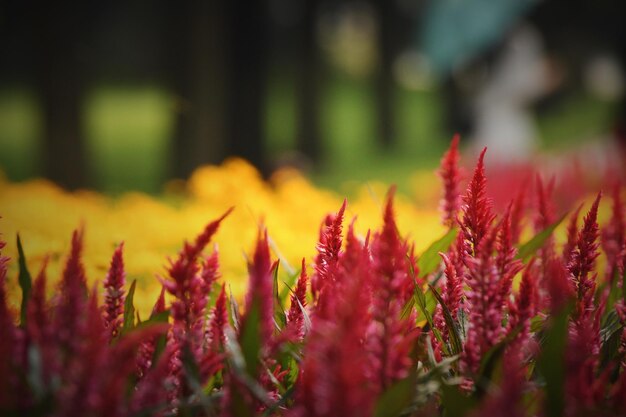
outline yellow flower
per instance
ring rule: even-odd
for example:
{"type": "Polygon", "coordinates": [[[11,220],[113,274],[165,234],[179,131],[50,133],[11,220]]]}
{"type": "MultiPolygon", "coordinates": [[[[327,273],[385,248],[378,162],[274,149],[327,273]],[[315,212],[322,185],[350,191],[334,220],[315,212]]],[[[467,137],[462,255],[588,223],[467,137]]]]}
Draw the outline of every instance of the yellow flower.
{"type": "MultiPolygon", "coordinates": [[[[20,233],[31,273],[36,275],[45,257],[50,256],[48,275],[50,282],[58,282],[69,247],[71,232],[82,225],[85,229],[84,261],[90,285],[103,282],[115,246],[121,241],[125,242],[125,260],[128,280],[137,279],[136,304],[143,318],[147,315],[160,290],[160,285],[155,275],[164,275],[167,256],[175,256],[185,239],[193,239],[207,223],[221,214],[229,207],[234,206],[235,210],[222,224],[215,241],[219,249],[222,275],[236,297],[241,297],[245,291],[247,278],[245,255],[253,247],[259,225],[267,226],[275,255],[282,258],[284,271],[296,266],[304,256],[310,262],[314,256],[320,223],[325,215],[338,209],[343,198],[335,193],[317,188],[295,170],[283,170],[266,183],[252,166],[240,159],[232,159],[219,166],[207,166],[198,169],[186,184],[186,197],[175,203],[138,193],[129,193],[116,199],[86,191],[69,193],[46,181],[37,180],[15,185],[0,178],[0,228],[7,243],[6,253],[14,259],[9,275],[9,295],[13,305],[19,304],[19,290],[15,279],[17,275],[15,235],[20,233]]],[[[415,241],[417,251],[422,250],[444,232],[434,209],[418,209],[413,202],[403,195],[396,198],[397,219],[401,232],[415,241]]],[[[358,191],[356,199],[348,204],[347,221],[357,215],[356,231],[363,235],[370,229],[375,230],[380,226],[382,201],[387,187],[381,184],[373,184],[358,191]]]]}

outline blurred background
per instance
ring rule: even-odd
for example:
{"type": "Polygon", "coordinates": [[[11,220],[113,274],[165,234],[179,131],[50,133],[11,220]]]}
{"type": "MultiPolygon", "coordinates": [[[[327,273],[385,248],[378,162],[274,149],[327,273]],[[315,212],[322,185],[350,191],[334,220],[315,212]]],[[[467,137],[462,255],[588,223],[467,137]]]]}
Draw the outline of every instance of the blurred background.
{"type": "Polygon", "coordinates": [[[506,163],[523,162],[538,152],[557,151],[590,143],[605,148],[626,139],[624,94],[626,42],[623,20],[617,1],[443,0],[404,0],[334,1],[312,0],[69,1],[5,0],[0,3],[0,170],[13,182],[42,175],[70,189],[88,187],[114,194],[133,189],[157,194],[169,180],[187,178],[196,167],[237,155],[250,161],[267,176],[280,167],[294,166],[306,172],[315,183],[337,189],[347,182],[377,179],[407,188],[411,172],[435,167],[454,132],[459,132],[467,149],[489,145],[491,158],[506,163]]]}

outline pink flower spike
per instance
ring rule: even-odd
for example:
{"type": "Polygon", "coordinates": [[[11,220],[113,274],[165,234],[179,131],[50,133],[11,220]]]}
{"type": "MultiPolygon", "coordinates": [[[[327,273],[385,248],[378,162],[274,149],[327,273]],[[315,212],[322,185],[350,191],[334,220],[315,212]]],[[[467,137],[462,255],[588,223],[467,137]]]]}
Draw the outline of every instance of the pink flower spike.
{"type": "Polygon", "coordinates": [[[438,173],[443,182],[444,195],[440,203],[440,210],[442,214],[442,223],[449,228],[455,225],[461,201],[460,196],[460,186],[461,176],[459,166],[460,157],[458,147],[460,136],[459,134],[455,134],[448,150],[444,155],[441,161],[440,168],[438,173]]]}
{"type": "Polygon", "coordinates": [[[577,243],[578,237],[578,219],[580,211],[583,208],[581,203],[571,216],[567,228],[567,238],[566,242],[563,247],[563,251],[562,255],[563,263],[567,266],[571,261],[577,243]]]}
{"type": "Polygon", "coordinates": [[[337,214],[327,216],[325,220],[325,224],[320,231],[320,237],[317,246],[318,253],[315,259],[315,272],[311,279],[311,289],[314,300],[318,300],[323,287],[336,280],[336,273],[337,263],[339,259],[342,243],[342,232],[344,215],[347,203],[345,199],[337,214]]]}
{"type": "Polygon", "coordinates": [[[291,303],[287,318],[288,318],[288,322],[298,340],[301,340],[304,336],[305,329],[304,326],[304,315],[302,310],[306,305],[306,294],[308,279],[306,268],[305,258],[303,258],[301,266],[302,267],[300,275],[297,282],[295,290],[291,296],[291,303]]]}
{"type": "Polygon", "coordinates": [[[598,230],[597,216],[599,203],[601,198],[601,193],[598,194],[590,210],[584,219],[583,226],[578,236],[578,240],[576,248],[573,253],[571,261],[568,267],[577,290],[577,296],[578,302],[576,315],[578,319],[583,319],[593,312],[594,308],[593,304],[593,300],[596,284],[596,273],[593,273],[596,259],[599,255],[598,230]]]}
{"type": "Polygon", "coordinates": [[[467,245],[466,250],[469,256],[476,256],[476,250],[487,233],[495,217],[492,211],[493,202],[486,195],[486,182],[484,162],[484,158],[487,148],[484,148],[481,153],[471,181],[463,198],[462,213],[462,218],[460,222],[460,227],[467,245]]]}
{"type": "Polygon", "coordinates": [[[216,352],[220,352],[224,349],[224,345],[226,340],[225,335],[225,330],[228,323],[228,314],[226,300],[225,284],[222,284],[221,290],[216,301],[216,303],[213,309],[209,325],[209,338],[212,348],[216,352]]]}
{"type": "Polygon", "coordinates": [[[110,341],[118,335],[121,324],[122,326],[125,295],[124,289],[126,273],[124,269],[123,252],[124,243],[121,243],[117,248],[114,253],[111,261],[110,268],[103,284],[105,290],[104,301],[104,312],[103,317],[104,321],[104,325],[108,332],[110,341]]]}
{"type": "Polygon", "coordinates": [[[267,236],[267,231],[265,230],[259,233],[252,263],[248,266],[249,272],[249,287],[246,296],[246,308],[244,317],[242,319],[242,332],[248,320],[248,316],[256,307],[259,317],[259,334],[262,346],[267,348],[272,337],[274,327],[273,318],[273,298],[272,289],[273,285],[271,271],[271,262],[267,236]]]}

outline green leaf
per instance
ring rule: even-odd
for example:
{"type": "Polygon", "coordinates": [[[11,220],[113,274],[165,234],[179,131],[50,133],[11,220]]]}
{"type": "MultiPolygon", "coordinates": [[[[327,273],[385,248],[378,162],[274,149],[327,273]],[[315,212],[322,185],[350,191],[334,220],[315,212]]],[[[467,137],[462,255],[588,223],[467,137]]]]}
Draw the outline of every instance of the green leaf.
{"type": "Polygon", "coordinates": [[[293,292],[292,288],[297,284],[297,281],[302,271],[297,272],[292,274],[287,273],[287,280],[283,280],[284,285],[280,293],[280,299],[282,303],[285,303],[291,292],[293,292]]]}
{"type": "Polygon", "coordinates": [[[462,417],[468,414],[472,409],[476,407],[477,403],[476,399],[465,395],[459,390],[457,386],[449,385],[445,383],[441,383],[442,398],[442,405],[444,409],[444,417],[462,417]]]}
{"type": "MultiPolygon", "coordinates": [[[[431,312],[425,295],[420,285],[419,286],[416,281],[414,287],[414,295],[415,301],[417,305],[427,321],[431,330],[433,334],[441,345],[443,350],[444,350],[444,354],[449,355],[447,347],[441,336],[440,332],[435,328],[431,312]]],[[[431,299],[435,299],[431,297],[431,299]]]]}
{"type": "Polygon", "coordinates": [[[551,235],[554,231],[562,222],[564,220],[568,213],[566,213],[553,223],[537,234],[527,242],[521,245],[518,250],[517,258],[522,260],[525,263],[532,257],[535,252],[543,246],[545,242],[551,235]]]}
{"type": "Polygon", "coordinates": [[[481,365],[478,373],[475,379],[476,385],[476,395],[479,399],[485,394],[493,378],[493,376],[500,363],[506,347],[513,338],[519,333],[520,329],[518,328],[517,330],[509,334],[506,338],[490,348],[484,355],[481,361],[481,365]]]}
{"type": "Polygon", "coordinates": [[[19,267],[19,271],[18,280],[22,293],[20,316],[21,325],[23,326],[26,324],[27,306],[31,291],[32,285],[32,279],[27,267],[26,260],[19,234],[17,234],[18,261],[19,267]]]}
{"type": "Polygon", "coordinates": [[[134,304],[134,296],[136,285],[136,280],[133,280],[130,287],[126,297],[124,305],[124,309],[123,324],[121,333],[124,334],[131,330],[134,326],[135,309],[134,304]]]}
{"type": "Polygon", "coordinates": [[[278,287],[278,275],[280,262],[279,264],[278,262],[272,272],[273,278],[273,303],[274,319],[279,328],[279,330],[285,327],[287,323],[286,318],[286,314],[282,304],[278,287]]]}
{"type": "Polygon", "coordinates": [[[545,324],[545,318],[538,314],[530,320],[530,329],[531,333],[537,333],[542,330],[545,324]]]}
{"type": "Polygon", "coordinates": [[[260,312],[258,300],[256,298],[252,304],[250,310],[246,313],[245,320],[242,322],[241,329],[240,343],[243,357],[247,373],[251,376],[256,376],[258,372],[259,353],[261,348],[260,333],[260,312]]]}
{"type": "Polygon", "coordinates": [[[148,320],[143,321],[137,324],[137,327],[145,327],[153,324],[162,323],[167,323],[169,319],[170,310],[168,309],[161,312],[151,314],[151,315],[148,320]]]}
{"type": "Polygon", "coordinates": [[[381,394],[376,403],[374,415],[376,417],[393,417],[400,416],[403,410],[410,406],[415,395],[416,391],[417,376],[412,372],[408,377],[399,381],[389,387],[381,394]]]}
{"type": "Polygon", "coordinates": [[[456,238],[458,231],[456,228],[452,228],[442,237],[431,244],[421,255],[418,260],[419,276],[424,277],[435,271],[441,262],[439,252],[446,252],[456,238]]]}
{"type": "Polygon", "coordinates": [[[232,289],[230,289],[230,293],[229,297],[230,305],[231,320],[233,325],[234,331],[239,332],[240,325],[241,321],[241,317],[240,317],[238,304],[232,293],[232,289]]]}
{"type": "Polygon", "coordinates": [[[451,313],[443,300],[441,296],[434,287],[433,288],[429,283],[429,287],[432,293],[442,307],[442,310],[448,331],[452,349],[452,354],[454,355],[458,354],[463,350],[463,346],[461,338],[459,332],[459,326],[452,316],[451,313]]]}
{"type": "Polygon", "coordinates": [[[553,316],[551,324],[545,332],[543,347],[537,361],[537,368],[544,377],[546,383],[545,392],[547,417],[562,417],[564,408],[565,366],[565,352],[567,343],[569,316],[571,308],[567,308],[553,316]]]}

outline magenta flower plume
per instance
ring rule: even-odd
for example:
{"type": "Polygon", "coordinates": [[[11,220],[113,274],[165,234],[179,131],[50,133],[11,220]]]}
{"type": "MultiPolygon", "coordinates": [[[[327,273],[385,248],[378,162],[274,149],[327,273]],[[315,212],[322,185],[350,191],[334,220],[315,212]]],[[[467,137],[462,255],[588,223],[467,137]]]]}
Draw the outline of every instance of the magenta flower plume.
{"type": "Polygon", "coordinates": [[[118,334],[123,321],[123,315],[125,295],[124,289],[126,273],[124,269],[123,252],[123,243],[121,243],[115,251],[112,258],[109,270],[104,282],[105,295],[104,296],[104,310],[103,314],[104,324],[109,333],[111,339],[115,338],[118,334]]]}
{"type": "Polygon", "coordinates": [[[303,257],[301,265],[301,272],[297,282],[295,290],[291,296],[291,303],[289,311],[287,315],[288,323],[290,330],[298,341],[303,339],[305,333],[304,320],[304,314],[302,309],[306,307],[306,295],[308,280],[306,269],[305,257],[304,259],[303,257]]]}
{"type": "Polygon", "coordinates": [[[383,390],[395,381],[406,376],[411,364],[410,354],[416,334],[413,330],[414,317],[409,316],[404,319],[400,318],[403,307],[411,295],[414,284],[409,273],[407,257],[407,245],[401,241],[398,235],[393,208],[393,200],[394,188],[389,192],[384,212],[384,222],[382,231],[374,236],[372,244],[372,293],[371,310],[372,322],[368,329],[368,347],[371,357],[370,361],[374,369],[374,375],[372,379],[378,389],[383,390]]]}
{"type": "Polygon", "coordinates": [[[576,315],[578,320],[586,320],[594,309],[593,300],[596,284],[596,275],[593,271],[596,259],[599,255],[598,246],[598,229],[597,216],[598,208],[601,197],[601,193],[599,193],[594,201],[590,210],[584,219],[583,226],[579,233],[577,244],[568,267],[577,292],[577,304],[576,315]]]}
{"type": "Polygon", "coordinates": [[[241,331],[243,332],[244,327],[248,324],[249,316],[256,308],[259,319],[259,335],[262,346],[267,347],[269,344],[273,334],[274,325],[273,318],[273,304],[272,287],[273,285],[271,271],[272,266],[271,262],[267,236],[267,230],[259,233],[252,263],[248,266],[249,274],[249,287],[246,296],[246,308],[242,323],[241,331]]]}
{"type": "Polygon", "coordinates": [[[225,340],[226,342],[225,331],[226,327],[228,324],[228,314],[226,300],[225,284],[222,284],[221,290],[216,301],[216,303],[212,311],[211,317],[208,328],[209,334],[209,340],[211,345],[211,349],[216,352],[220,352],[224,350],[225,340]]]}
{"type": "MultiPolygon", "coordinates": [[[[137,376],[139,379],[143,378],[150,367],[151,367],[156,345],[156,337],[151,339],[147,340],[141,344],[138,350],[136,361],[137,376]]],[[[165,311],[165,287],[162,287],[160,294],[155,303],[152,310],[151,317],[156,315],[165,311]]]]}
{"type": "Polygon", "coordinates": [[[162,281],[163,285],[169,293],[175,297],[171,307],[171,313],[174,323],[174,335],[180,341],[186,338],[190,339],[195,348],[202,344],[203,336],[202,326],[204,321],[204,313],[207,301],[205,281],[199,272],[200,267],[198,261],[198,257],[217,231],[223,219],[232,212],[232,208],[224,213],[221,217],[209,223],[192,245],[186,242],[176,261],[170,262],[168,273],[171,279],[162,281]]]}
{"type": "Polygon", "coordinates": [[[205,290],[209,294],[213,288],[213,284],[220,278],[219,252],[216,244],[213,251],[209,257],[207,257],[203,265],[202,272],[201,276],[204,282],[205,290]]]}
{"type": "Polygon", "coordinates": [[[87,293],[85,273],[81,258],[83,243],[83,230],[77,230],[73,233],[70,253],[65,266],[63,273],[56,305],[53,314],[54,320],[53,325],[55,337],[65,355],[60,365],[64,369],[64,362],[79,351],[80,340],[74,335],[80,332],[80,327],[83,320],[87,299],[87,293]]]}
{"type": "Polygon", "coordinates": [[[462,364],[465,370],[471,373],[478,371],[480,360],[489,349],[500,341],[503,333],[502,318],[504,303],[497,265],[492,255],[496,240],[497,228],[492,228],[482,240],[476,250],[479,257],[475,258],[468,258],[468,270],[466,278],[469,289],[466,294],[466,299],[469,305],[469,323],[464,353],[462,358],[462,364]]]}
{"type": "Polygon", "coordinates": [[[534,222],[536,231],[538,232],[546,228],[556,220],[555,208],[551,200],[555,182],[553,177],[546,187],[540,175],[537,175],[536,180],[536,189],[537,207],[536,216],[534,222]]]}
{"type": "Polygon", "coordinates": [[[500,280],[500,300],[505,303],[511,291],[513,279],[517,273],[521,271],[523,267],[522,262],[516,258],[517,250],[513,243],[511,231],[511,219],[512,205],[509,205],[506,213],[500,224],[496,242],[496,263],[500,280]]]}
{"type": "Polygon", "coordinates": [[[444,194],[439,207],[442,214],[442,221],[445,226],[452,227],[456,224],[457,218],[457,214],[459,211],[461,202],[460,195],[461,192],[460,187],[461,175],[459,167],[459,163],[460,157],[458,148],[460,135],[455,134],[448,150],[444,155],[441,161],[440,168],[438,173],[443,183],[444,194]]]}
{"type": "Polygon", "coordinates": [[[46,269],[48,260],[46,258],[33,284],[31,295],[27,307],[27,324],[26,331],[29,342],[37,346],[41,354],[43,367],[43,377],[47,382],[54,371],[58,371],[57,357],[54,343],[55,337],[51,323],[50,312],[50,307],[46,301],[46,288],[47,282],[46,269]]]}
{"type": "Polygon", "coordinates": [[[464,277],[458,274],[455,266],[447,255],[440,252],[439,255],[441,256],[444,263],[444,275],[446,279],[445,286],[445,291],[442,296],[452,316],[457,318],[458,311],[461,307],[461,303],[464,295],[464,277]]]}
{"type": "MultiPolygon", "coordinates": [[[[352,246],[349,251],[359,250],[362,262],[348,263],[341,261],[339,267],[341,278],[325,300],[323,313],[316,312],[313,316],[312,328],[305,345],[294,406],[286,415],[302,417],[361,416],[371,414],[374,397],[368,373],[364,364],[368,364],[369,358],[363,346],[369,321],[368,305],[369,299],[368,285],[370,270],[367,266],[367,253],[363,247],[352,246]]],[[[350,258],[360,256],[356,253],[351,253],[350,258]]]]}
{"type": "Polygon", "coordinates": [[[390,292],[389,296],[397,301],[397,303],[404,304],[412,294],[413,284],[411,277],[409,275],[409,266],[407,260],[408,245],[400,239],[396,223],[393,202],[395,187],[393,187],[388,191],[387,200],[383,214],[383,230],[375,235],[372,244],[372,265],[378,277],[383,281],[390,292]]]}
{"type": "MultiPolygon", "coordinates": [[[[574,288],[567,269],[559,259],[554,258],[549,261],[546,269],[547,273],[547,286],[549,297],[549,303],[551,314],[557,314],[566,306],[568,302],[574,298],[574,288]]],[[[541,300],[537,302],[541,305],[545,304],[541,300]]]]}
{"type": "Polygon", "coordinates": [[[98,383],[101,377],[98,371],[102,369],[106,351],[108,337],[104,328],[100,311],[97,302],[97,291],[95,286],[85,304],[85,310],[81,312],[82,318],[73,337],[76,345],[76,349],[73,355],[68,357],[62,373],[64,384],[59,393],[59,415],[68,416],[78,416],[93,413],[103,403],[98,390],[98,383]]]}
{"type": "Polygon", "coordinates": [[[487,148],[484,148],[481,153],[471,181],[463,198],[462,213],[462,218],[460,222],[460,226],[466,243],[466,252],[471,256],[475,256],[475,252],[484,236],[487,234],[495,216],[492,212],[492,201],[486,195],[486,181],[484,163],[484,158],[487,148]]]}
{"type": "Polygon", "coordinates": [[[315,272],[311,279],[311,289],[314,300],[317,300],[324,286],[335,279],[337,264],[340,254],[342,243],[342,232],[344,215],[347,204],[347,199],[343,203],[336,215],[330,215],[325,219],[325,223],[320,232],[319,241],[317,245],[317,255],[315,259],[315,272]]]}
{"type": "Polygon", "coordinates": [[[170,375],[170,364],[175,351],[175,347],[169,344],[155,365],[140,381],[137,385],[137,389],[134,391],[130,400],[129,410],[135,414],[147,409],[152,409],[156,410],[150,415],[157,417],[163,416],[168,409],[169,405],[167,401],[169,386],[172,383],[170,375]]]}
{"type": "Polygon", "coordinates": [[[571,216],[567,228],[567,239],[563,247],[562,252],[562,257],[564,265],[569,265],[572,259],[572,257],[578,241],[578,219],[580,211],[583,208],[581,203],[571,216]]]}
{"type": "Polygon", "coordinates": [[[530,322],[535,313],[537,301],[537,278],[533,259],[524,270],[521,281],[518,294],[516,295],[515,302],[510,304],[509,311],[508,333],[519,330],[511,344],[518,344],[515,349],[519,349],[521,353],[528,342],[530,333],[530,322]]]}

